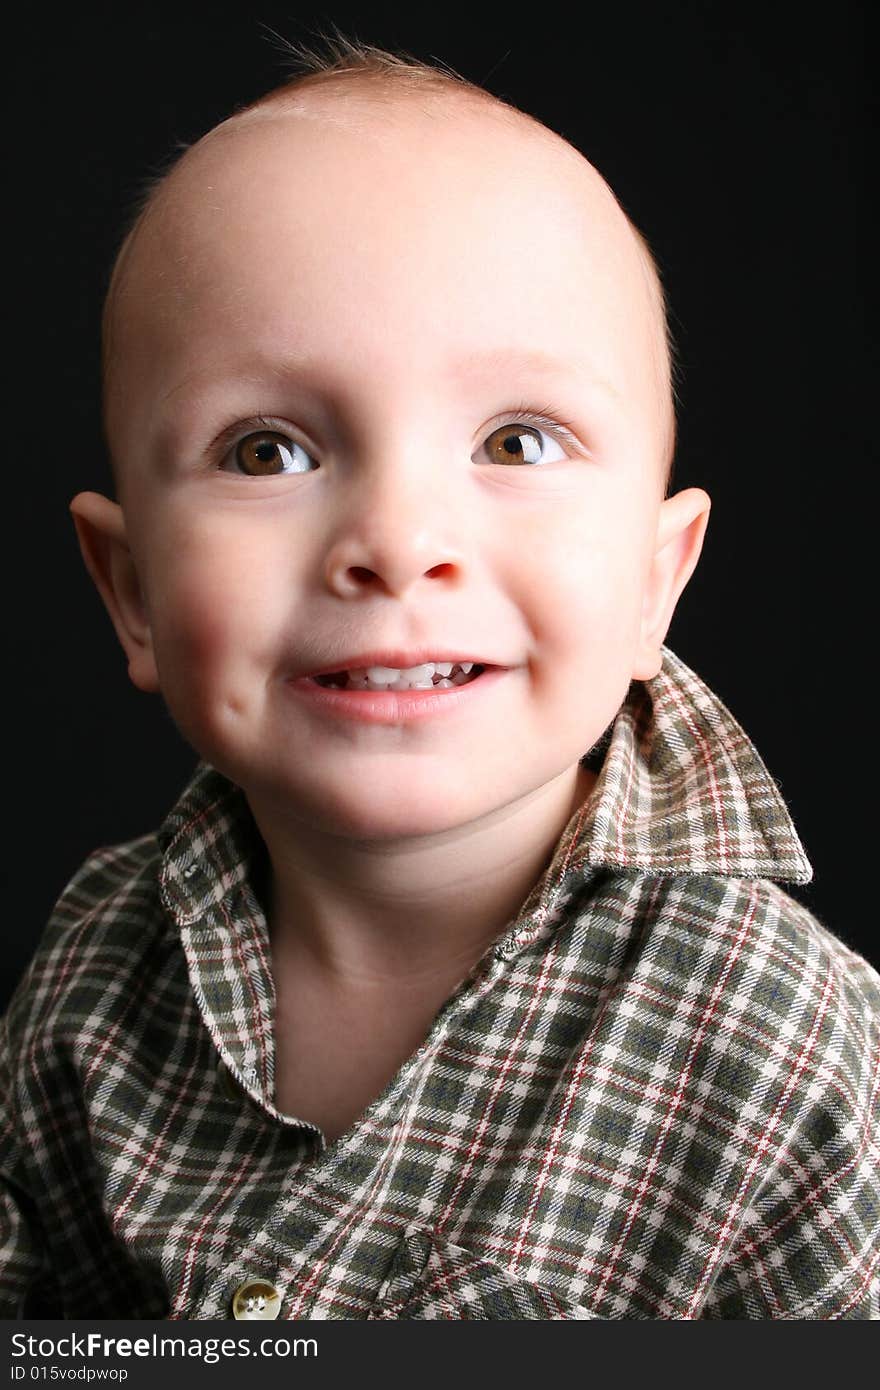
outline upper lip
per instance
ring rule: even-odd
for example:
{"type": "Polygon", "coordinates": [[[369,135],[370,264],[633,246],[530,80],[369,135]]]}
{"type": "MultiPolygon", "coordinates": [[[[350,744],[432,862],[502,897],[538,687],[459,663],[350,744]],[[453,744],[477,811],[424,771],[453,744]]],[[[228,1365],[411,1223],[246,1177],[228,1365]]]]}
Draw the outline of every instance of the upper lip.
{"type": "Polygon", "coordinates": [[[406,652],[389,650],[375,651],[340,658],[330,663],[302,674],[312,677],[347,670],[366,669],[372,667],[383,667],[400,670],[406,670],[427,663],[449,662],[453,664],[470,661],[474,664],[491,665],[480,657],[458,651],[454,653],[435,648],[418,651],[406,652]]]}

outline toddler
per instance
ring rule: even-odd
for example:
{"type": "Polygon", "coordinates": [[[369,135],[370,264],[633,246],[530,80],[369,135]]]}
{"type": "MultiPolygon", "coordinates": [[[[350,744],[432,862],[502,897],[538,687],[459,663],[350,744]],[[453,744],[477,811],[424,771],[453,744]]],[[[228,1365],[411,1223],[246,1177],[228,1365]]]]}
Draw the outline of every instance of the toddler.
{"type": "Polygon", "coordinates": [[[158,831],[92,854],[63,893],[6,1017],[2,1042],[2,1311],[9,1317],[238,1319],[877,1318],[880,980],[778,884],[808,882],[811,870],[774,781],[732,714],[664,644],[676,603],[699,559],[711,503],[701,488],[669,493],[675,422],[663,291],[648,248],[597,171],[561,136],[446,69],[343,42],[190,147],[151,192],[115,264],[105,311],[105,419],[117,500],[82,492],[71,505],[79,542],[140,690],[158,692],[201,762],[158,831]]]}

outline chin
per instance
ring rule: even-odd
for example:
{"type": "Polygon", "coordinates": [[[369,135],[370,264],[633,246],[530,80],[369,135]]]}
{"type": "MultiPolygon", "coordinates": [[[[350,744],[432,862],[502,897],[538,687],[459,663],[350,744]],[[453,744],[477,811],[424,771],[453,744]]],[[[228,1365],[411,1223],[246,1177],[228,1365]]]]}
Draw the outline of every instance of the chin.
{"type": "Polygon", "coordinates": [[[349,764],[323,768],[323,776],[315,776],[315,768],[297,763],[286,767],[279,759],[273,766],[262,760],[244,767],[239,760],[228,758],[214,764],[244,788],[247,795],[282,819],[288,817],[320,834],[361,841],[388,841],[440,835],[471,825],[501,810],[518,795],[518,788],[503,788],[488,774],[470,779],[458,768],[451,774],[425,759],[421,766],[411,764],[406,768],[378,765],[357,775],[349,764]]]}
{"type": "Polygon", "coordinates": [[[312,824],[328,833],[356,840],[387,841],[443,834],[466,824],[476,818],[479,814],[465,808],[452,806],[448,802],[426,803],[413,798],[407,803],[389,804],[337,802],[323,805],[307,816],[312,824]]]}

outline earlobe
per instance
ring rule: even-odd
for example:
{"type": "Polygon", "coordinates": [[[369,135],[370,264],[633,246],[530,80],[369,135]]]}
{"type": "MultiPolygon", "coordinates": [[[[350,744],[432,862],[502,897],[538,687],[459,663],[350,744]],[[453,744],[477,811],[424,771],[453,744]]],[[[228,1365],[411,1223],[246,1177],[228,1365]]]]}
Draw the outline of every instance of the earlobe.
{"type": "Polygon", "coordinates": [[[70,506],[84,563],[101,596],[127,657],[130,679],[140,690],[157,693],[160,687],[153,653],[151,632],[139,578],[127,539],[124,516],[120,505],[97,493],[86,492],[76,495],[70,506]]]}
{"type": "Polygon", "coordinates": [[[659,673],[662,663],[662,648],[679,598],[694,570],[700,557],[711,507],[710,498],[702,489],[690,488],[661,502],[658,521],[656,546],[645,588],[640,639],[633,675],[633,679],[650,680],[659,673]]]}

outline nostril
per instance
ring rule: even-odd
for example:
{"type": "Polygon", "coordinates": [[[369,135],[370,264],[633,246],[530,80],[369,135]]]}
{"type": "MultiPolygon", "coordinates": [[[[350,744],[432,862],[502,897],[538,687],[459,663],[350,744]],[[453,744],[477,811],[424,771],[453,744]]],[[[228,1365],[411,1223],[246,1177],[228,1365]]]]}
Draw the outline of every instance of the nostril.
{"type": "MultiPolygon", "coordinates": [[[[374,584],[382,582],[380,575],[368,567],[362,566],[349,566],[348,573],[351,579],[361,586],[374,584]]],[[[426,577],[439,579],[454,577],[456,566],[445,562],[432,567],[425,572],[426,577]]]]}

